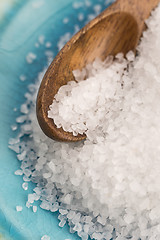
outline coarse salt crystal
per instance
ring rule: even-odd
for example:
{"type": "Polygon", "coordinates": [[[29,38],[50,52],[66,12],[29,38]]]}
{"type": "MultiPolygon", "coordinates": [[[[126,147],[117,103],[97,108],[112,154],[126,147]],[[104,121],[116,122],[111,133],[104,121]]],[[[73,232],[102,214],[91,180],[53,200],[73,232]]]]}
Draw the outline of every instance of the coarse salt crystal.
{"type": "Polygon", "coordinates": [[[39,43],[43,45],[45,40],[45,36],[44,35],[40,35],[38,38],[39,43]]]}
{"type": "Polygon", "coordinates": [[[24,182],[22,185],[22,187],[25,191],[28,190],[28,183],[24,182]]]}
{"type": "Polygon", "coordinates": [[[41,237],[41,240],[50,240],[50,236],[46,235],[45,235],[41,237]]]}
{"type": "Polygon", "coordinates": [[[79,13],[78,15],[78,19],[79,21],[83,21],[84,19],[84,14],[83,13],[79,13]]]}
{"type": "Polygon", "coordinates": [[[15,124],[11,126],[12,131],[16,131],[17,129],[17,125],[15,124]]]}
{"type": "Polygon", "coordinates": [[[37,212],[37,206],[33,206],[33,211],[34,213],[37,212]]]}
{"type": "Polygon", "coordinates": [[[20,170],[16,170],[14,174],[17,175],[23,175],[23,171],[19,169],[20,170]]]}
{"type": "Polygon", "coordinates": [[[23,208],[21,207],[23,206],[16,206],[16,210],[17,212],[21,212],[23,208]]]}
{"type": "Polygon", "coordinates": [[[30,52],[29,52],[26,57],[26,60],[28,64],[32,64],[35,59],[36,59],[36,55],[34,53],[30,52]]]}
{"type": "Polygon", "coordinates": [[[51,42],[46,42],[45,46],[47,47],[45,48],[50,48],[52,46],[51,42]]]}
{"type": "Polygon", "coordinates": [[[64,18],[63,21],[64,25],[65,24],[69,22],[69,18],[64,18]]]}
{"type": "Polygon", "coordinates": [[[25,81],[26,80],[26,76],[22,74],[22,75],[19,76],[19,77],[21,81],[25,81]]]}

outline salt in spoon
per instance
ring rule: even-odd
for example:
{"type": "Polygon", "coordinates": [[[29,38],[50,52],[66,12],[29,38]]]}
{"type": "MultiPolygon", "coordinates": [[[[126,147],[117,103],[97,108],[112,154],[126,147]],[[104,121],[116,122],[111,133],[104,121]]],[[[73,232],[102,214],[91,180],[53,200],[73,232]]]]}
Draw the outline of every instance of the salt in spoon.
{"type": "Polygon", "coordinates": [[[48,118],[48,113],[49,107],[52,103],[55,95],[61,86],[67,84],[68,81],[73,81],[74,77],[72,71],[78,69],[82,69],[89,63],[93,62],[97,57],[103,60],[109,55],[115,56],[116,54],[121,52],[125,54],[130,50],[134,51],[145,28],[145,21],[149,16],[151,12],[158,4],[160,0],[118,0],[90,22],[76,34],[71,39],[62,49],[55,58],[49,67],[41,83],[37,98],[36,108],[38,121],[40,126],[45,134],[52,139],[60,141],[73,142],[82,140],[86,138],[85,134],[74,136],[72,133],[66,132],[61,128],[57,128],[52,119],[48,118]]]}

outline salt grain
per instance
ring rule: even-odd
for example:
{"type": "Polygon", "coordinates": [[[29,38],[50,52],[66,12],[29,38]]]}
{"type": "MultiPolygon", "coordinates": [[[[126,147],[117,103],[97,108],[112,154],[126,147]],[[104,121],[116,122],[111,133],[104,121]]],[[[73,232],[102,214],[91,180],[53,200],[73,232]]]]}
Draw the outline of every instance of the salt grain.
{"type": "Polygon", "coordinates": [[[26,203],[26,207],[29,208],[33,205],[31,203],[27,201],[26,203]]]}
{"type": "Polygon", "coordinates": [[[84,14],[83,13],[79,13],[78,15],[78,19],[79,21],[83,21],[84,19],[84,14]]]}
{"type": "Polygon", "coordinates": [[[50,240],[50,237],[47,235],[45,235],[41,237],[41,240],[50,240]]]}
{"type": "Polygon", "coordinates": [[[28,108],[26,104],[22,104],[20,109],[22,113],[23,113],[27,114],[28,112],[28,108]]]}
{"type": "Polygon", "coordinates": [[[57,45],[58,47],[59,52],[65,44],[66,42],[67,44],[67,42],[71,37],[71,35],[68,31],[66,34],[61,37],[57,45]]]}
{"type": "Polygon", "coordinates": [[[93,8],[96,14],[98,15],[101,11],[101,6],[102,5],[98,4],[93,7],[93,8]]]}
{"type": "Polygon", "coordinates": [[[16,152],[17,153],[19,153],[20,152],[19,145],[15,145],[17,144],[13,145],[9,145],[9,148],[16,152]]]}
{"type": "Polygon", "coordinates": [[[73,3],[73,8],[76,9],[77,9],[83,6],[83,2],[79,2],[77,1],[73,3]]]}
{"type": "Polygon", "coordinates": [[[28,183],[24,182],[22,185],[22,187],[25,191],[28,190],[28,183]]]}
{"type": "Polygon", "coordinates": [[[40,35],[38,38],[39,43],[42,45],[43,45],[45,40],[45,36],[44,35],[40,35]]]}
{"type": "Polygon", "coordinates": [[[87,0],[85,0],[85,4],[88,8],[89,7],[92,5],[91,1],[87,0]]]}
{"type": "Polygon", "coordinates": [[[60,227],[64,227],[64,226],[66,223],[66,219],[64,219],[60,221],[59,224],[60,227]]]}
{"type": "Polygon", "coordinates": [[[19,75],[21,76],[19,77],[21,81],[25,81],[26,80],[26,76],[22,74],[23,75],[19,75]]]}
{"type": "Polygon", "coordinates": [[[16,210],[17,212],[21,212],[23,208],[21,207],[23,206],[16,206],[16,210]]]}
{"type": "Polygon", "coordinates": [[[18,160],[20,160],[20,161],[24,160],[24,159],[26,155],[26,151],[23,151],[23,152],[17,155],[18,160]]]}
{"type": "Polygon", "coordinates": [[[96,16],[96,14],[89,14],[87,18],[88,22],[89,21],[93,20],[96,16]]]}
{"type": "Polygon", "coordinates": [[[27,57],[26,55],[26,60],[28,64],[32,64],[35,59],[36,59],[36,55],[34,53],[30,52],[31,53],[28,53],[27,57]]]}
{"type": "Polygon", "coordinates": [[[33,206],[33,212],[36,213],[37,211],[37,206],[33,206]]]}
{"type": "Polygon", "coordinates": [[[68,211],[64,209],[60,209],[59,211],[62,215],[66,215],[68,212],[68,211]]]}
{"type": "Polygon", "coordinates": [[[26,119],[26,115],[23,115],[18,117],[17,116],[16,121],[18,123],[23,123],[26,119]]]}
{"type": "Polygon", "coordinates": [[[52,46],[51,42],[46,42],[45,46],[47,47],[45,48],[50,48],[52,46]]]}
{"type": "Polygon", "coordinates": [[[45,50],[45,55],[50,58],[50,57],[53,58],[53,52],[49,50],[47,50],[46,52],[45,50]]]}
{"type": "Polygon", "coordinates": [[[17,125],[15,124],[11,126],[12,131],[16,131],[17,129],[17,125]]]}
{"type": "Polygon", "coordinates": [[[70,21],[69,20],[68,18],[64,18],[63,21],[64,24],[66,24],[70,21]]]}
{"type": "Polygon", "coordinates": [[[17,175],[23,175],[23,171],[21,170],[16,170],[14,174],[17,175]]]}

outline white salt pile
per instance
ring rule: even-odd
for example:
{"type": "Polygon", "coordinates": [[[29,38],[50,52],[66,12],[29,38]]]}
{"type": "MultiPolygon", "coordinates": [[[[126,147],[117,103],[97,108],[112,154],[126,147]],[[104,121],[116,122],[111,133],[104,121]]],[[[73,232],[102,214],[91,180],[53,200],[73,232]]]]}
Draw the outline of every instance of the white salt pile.
{"type": "Polygon", "coordinates": [[[138,48],[138,57],[134,58],[133,52],[129,52],[126,59],[119,53],[115,60],[110,57],[104,62],[98,60],[81,71],[77,70],[73,72],[78,82],[70,82],[59,90],[49,112],[49,117],[53,118],[58,127],[62,127],[67,131],[71,131],[75,134],[85,132],[87,136],[86,141],[77,143],[59,143],[47,138],[39,128],[35,116],[36,95],[43,73],[39,75],[37,83],[30,86],[30,92],[26,94],[27,100],[23,109],[28,109],[17,121],[21,123],[21,131],[16,140],[10,140],[10,146],[18,153],[18,159],[22,162],[20,171],[16,171],[17,175],[25,174],[23,178],[25,182],[30,181],[37,183],[34,193],[28,195],[27,207],[33,206],[35,201],[41,199],[41,208],[54,212],[59,210],[59,224],[62,228],[67,221],[72,233],[76,232],[83,240],[87,240],[89,236],[93,239],[100,240],[108,240],[112,239],[123,240],[129,239],[136,240],[160,240],[160,148],[159,144],[160,136],[160,67],[159,63],[160,49],[159,45],[160,39],[160,5],[147,22],[148,30],[143,34],[143,38],[138,48]]]}
{"type": "Polygon", "coordinates": [[[118,116],[122,109],[125,95],[129,88],[132,88],[132,82],[130,79],[124,83],[124,81],[128,74],[128,69],[129,60],[134,60],[134,56],[133,52],[129,52],[127,55],[128,60],[124,59],[122,54],[118,54],[115,61],[113,61],[113,57],[109,57],[103,62],[97,59],[94,63],[87,66],[82,71],[78,70],[74,70],[74,75],[77,82],[73,81],[68,82],[68,84],[60,88],[58,94],[56,94],[55,99],[50,107],[50,111],[48,113],[48,118],[53,118],[55,123],[59,127],[63,127],[64,131],[72,132],[75,136],[79,133],[82,134],[87,131],[87,135],[88,139],[95,141],[97,137],[103,137],[102,141],[104,140],[104,136],[109,133],[106,131],[110,124],[109,122],[114,120],[114,115],[118,116]],[[89,77],[84,81],[84,78],[87,76],[89,77]]]}

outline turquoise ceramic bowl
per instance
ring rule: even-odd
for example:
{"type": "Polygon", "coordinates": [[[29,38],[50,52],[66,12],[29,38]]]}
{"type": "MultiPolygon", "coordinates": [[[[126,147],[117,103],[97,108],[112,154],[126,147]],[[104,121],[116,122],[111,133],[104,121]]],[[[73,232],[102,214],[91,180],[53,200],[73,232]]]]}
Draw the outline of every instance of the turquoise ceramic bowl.
{"type": "Polygon", "coordinates": [[[56,55],[58,51],[57,43],[62,35],[69,33],[73,34],[78,25],[80,29],[88,20],[88,15],[91,19],[94,14],[105,9],[113,0],[77,0],[77,2],[73,0],[26,0],[1,0],[0,5],[0,96],[0,239],[27,240],[40,240],[43,235],[49,235],[52,240],[63,240],[68,239],[75,240],[80,238],[75,234],[70,234],[68,225],[61,229],[58,225],[59,222],[57,218],[58,214],[49,212],[44,210],[39,207],[37,212],[33,214],[32,210],[25,207],[28,193],[31,193],[34,186],[30,183],[28,191],[24,191],[21,186],[23,181],[21,176],[15,176],[14,172],[19,168],[20,164],[16,157],[15,153],[8,149],[8,142],[10,137],[16,136],[18,130],[12,131],[11,126],[15,124],[16,118],[20,113],[20,106],[25,100],[24,94],[27,90],[28,84],[34,82],[39,72],[47,65],[47,61],[45,51],[50,49],[56,55]],[[47,49],[44,43],[37,47],[35,45],[41,35],[45,36],[45,43],[48,41],[52,43],[51,47],[47,49]],[[29,52],[33,52],[37,57],[32,64],[27,64],[26,57],[29,52]],[[20,204],[23,208],[23,212],[16,212],[16,206],[20,204]],[[20,75],[26,75],[25,81],[20,81],[20,75]],[[80,15],[85,17],[78,20],[80,15]],[[99,11],[97,5],[100,6],[99,11]],[[8,2],[12,5],[7,5],[8,2]]]}

